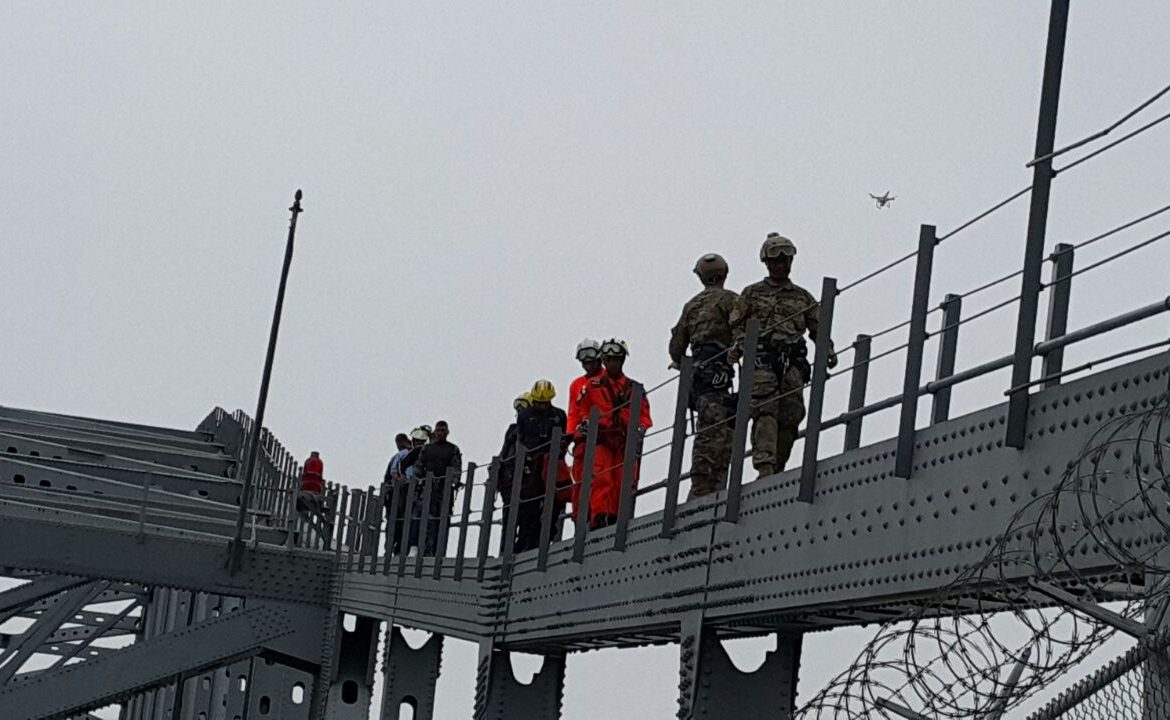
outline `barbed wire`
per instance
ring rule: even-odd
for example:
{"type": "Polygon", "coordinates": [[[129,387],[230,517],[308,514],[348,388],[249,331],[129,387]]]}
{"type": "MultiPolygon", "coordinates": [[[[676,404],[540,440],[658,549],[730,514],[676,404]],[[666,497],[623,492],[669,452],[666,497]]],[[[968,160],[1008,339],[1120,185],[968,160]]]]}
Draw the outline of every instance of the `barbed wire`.
{"type": "Polygon", "coordinates": [[[1063,677],[1117,632],[1114,626],[1090,616],[1080,607],[1056,602],[1039,587],[1056,586],[1073,590],[1079,602],[1111,607],[1117,623],[1130,622],[1139,627],[1143,615],[1153,609],[1165,612],[1170,583],[1153,580],[1170,574],[1170,559],[1161,540],[1170,529],[1170,476],[1166,463],[1166,434],[1170,426],[1170,394],[1163,394],[1147,409],[1108,420],[1097,429],[1051,490],[1036,493],[1011,518],[982,558],[911,611],[884,624],[856,659],[797,712],[797,719],[871,717],[894,704],[931,718],[996,717],[1063,677]],[[1134,521],[1152,522],[1135,538],[1134,521]]]}

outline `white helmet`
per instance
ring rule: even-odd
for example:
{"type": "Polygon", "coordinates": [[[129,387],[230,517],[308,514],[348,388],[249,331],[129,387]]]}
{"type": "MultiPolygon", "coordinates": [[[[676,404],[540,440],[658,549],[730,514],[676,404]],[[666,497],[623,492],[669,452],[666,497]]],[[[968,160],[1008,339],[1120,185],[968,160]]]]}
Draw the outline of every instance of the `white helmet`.
{"type": "Polygon", "coordinates": [[[600,348],[601,344],[596,340],[589,338],[585,338],[577,345],[575,357],[579,361],[590,359],[597,359],[600,355],[600,348]]]}

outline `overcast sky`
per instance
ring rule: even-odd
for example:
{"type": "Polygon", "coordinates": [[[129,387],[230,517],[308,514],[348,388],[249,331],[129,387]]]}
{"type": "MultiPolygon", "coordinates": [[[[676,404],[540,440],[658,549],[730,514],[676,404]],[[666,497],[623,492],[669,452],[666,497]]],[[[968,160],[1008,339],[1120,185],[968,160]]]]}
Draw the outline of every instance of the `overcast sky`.
{"type": "MultiPolygon", "coordinates": [[[[948,230],[1029,182],[1048,5],[1040,2],[505,3],[0,4],[0,305],[8,350],[0,379],[0,404],[191,428],[216,405],[253,411],[294,189],[306,192],[268,411],[268,424],[296,455],[320,450],[328,478],[357,486],[378,483],[397,432],[445,418],[468,460],[487,461],[499,445],[513,397],[544,376],[562,390],[578,371],[571,354],[581,336],[627,338],[632,349],[628,374],[651,385],[666,377],[666,340],[683,302],[699,288],[690,271],[698,255],[717,250],[729,260],[735,290],[763,276],[757,250],[767,231],[780,231],[799,245],[793,278],[817,294],[824,274],[847,282],[914,247],[920,222],[948,230]],[[895,193],[893,207],[878,212],[866,193],[895,193]]],[[[1102,128],[1168,82],[1170,7],[1165,1],[1073,2],[1057,139],[1063,144],[1102,128]]],[[[1048,244],[1081,240],[1170,202],[1170,133],[1161,128],[1056,179],[1048,244]]],[[[676,647],[573,656],[568,667],[566,719],[669,717],[676,707],[676,647]]],[[[932,300],[1015,269],[1022,255],[1026,198],[939,247],[932,300]]],[[[1166,251],[1156,245],[1109,269],[1076,280],[1072,328],[1166,296],[1166,251]]],[[[906,317],[912,268],[907,265],[839,298],[837,345],[906,317]]],[[[807,640],[801,688],[806,696],[842,667],[864,632],[847,630],[807,640]]],[[[467,717],[474,683],[474,649],[451,641],[444,663],[439,717],[467,717]]],[[[1013,314],[1008,309],[963,328],[960,369],[1010,351],[1013,314]]],[[[1000,401],[1008,378],[1002,373],[956,391],[956,413],[1000,401]]],[[[1085,263],[1168,228],[1162,217],[1084,252],[1085,263]]],[[[1070,353],[1070,360],[1165,336],[1155,325],[1070,353]]],[[[874,364],[871,398],[884,397],[900,388],[900,360],[874,364]]],[[[1019,292],[1015,281],[969,300],[967,315],[1019,292]]],[[[657,424],[668,424],[674,400],[665,392],[651,398],[657,424]]],[[[888,436],[888,417],[867,426],[866,441],[888,436]]],[[[846,380],[830,391],[829,414],[840,412],[846,380]]],[[[895,332],[875,352],[904,340],[895,332]]]]}

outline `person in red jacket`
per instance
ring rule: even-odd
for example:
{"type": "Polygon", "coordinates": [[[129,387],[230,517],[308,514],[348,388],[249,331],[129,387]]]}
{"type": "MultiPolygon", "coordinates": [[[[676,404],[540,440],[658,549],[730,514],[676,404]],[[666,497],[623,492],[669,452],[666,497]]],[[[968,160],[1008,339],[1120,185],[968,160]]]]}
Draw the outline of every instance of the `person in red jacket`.
{"type": "Polygon", "coordinates": [[[312,451],[309,458],[304,462],[301,488],[301,492],[316,495],[321,495],[323,491],[323,461],[320,459],[318,451],[312,451]]]}
{"type": "Polygon", "coordinates": [[[580,406],[590,380],[602,372],[602,363],[600,355],[600,342],[586,337],[577,345],[576,358],[581,364],[584,374],[571,382],[568,394],[566,432],[573,438],[572,463],[570,473],[572,484],[571,498],[573,503],[573,516],[576,517],[579,498],[580,486],[583,476],[586,437],[583,423],[588,418],[588,412],[581,413],[580,406]]]}
{"type": "MultiPolygon", "coordinates": [[[[623,370],[628,351],[625,341],[611,339],[601,343],[600,350],[604,371],[590,378],[578,407],[581,416],[587,418],[593,407],[598,408],[601,415],[594,461],[594,472],[589,501],[590,527],[596,529],[616,523],[619,507],[622,482],[622,465],[631,413],[630,402],[635,381],[625,376],[623,370]]],[[[641,434],[652,425],[648,401],[644,396],[636,420],[637,433],[641,434]]],[[[637,485],[638,467],[636,462],[633,471],[633,488],[637,485]]]]}

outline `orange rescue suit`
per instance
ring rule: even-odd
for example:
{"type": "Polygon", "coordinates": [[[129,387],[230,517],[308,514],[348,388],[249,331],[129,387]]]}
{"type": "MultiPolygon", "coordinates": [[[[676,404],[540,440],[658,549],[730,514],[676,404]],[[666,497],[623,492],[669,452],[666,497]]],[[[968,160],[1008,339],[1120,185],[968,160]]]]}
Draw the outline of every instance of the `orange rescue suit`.
{"type": "MultiPolygon", "coordinates": [[[[598,408],[601,414],[598,432],[598,438],[593,467],[594,471],[589,502],[590,522],[600,514],[617,515],[619,506],[622,476],[622,464],[631,409],[629,403],[632,393],[632,381],[623,374],[615,377],[603,372],[586,380],[585,390],[577,406],[578,420],[587,418],[594,407],[598,408]]],[[[636,424],[644,430],[652,426],[648,401],[644,396],[636,424]]],[[[633,487],[637,486],[639,468],[636,462],[633,472],[633,487]]]]}

